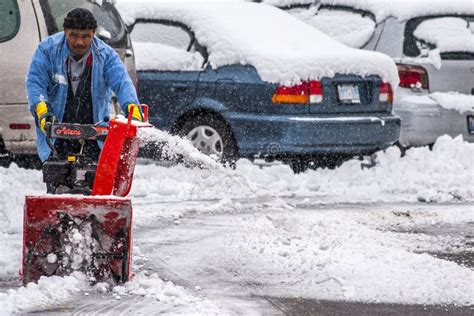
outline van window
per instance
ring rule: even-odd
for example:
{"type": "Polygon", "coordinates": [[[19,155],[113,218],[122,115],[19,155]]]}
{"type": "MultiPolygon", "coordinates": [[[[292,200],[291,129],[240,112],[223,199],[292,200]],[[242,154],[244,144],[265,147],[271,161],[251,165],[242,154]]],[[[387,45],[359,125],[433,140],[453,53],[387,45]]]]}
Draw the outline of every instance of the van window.
{"type": "Polygon", "coordinates": [[[104,1],[82,0],[70,0],[66,1],[62,0],[40,0],[41,5],[47,21],[48,31],[51,34],[63,31],[63,22],[68,12],[75,8],[81,7],[90,10],[98,22],[98,27],[96,31],[96,36],[97,36],[105,41],[110,45],[114,46],[114,44],[127,42],[126,30],[115,8],[110,2],[104,1]]]}
{"type": "Polygon", "coordinates": [[[16,0],[2,0],[0,3],[0,42],[4,42],[9,40],[15,36],[19,29],[20,23],[20,18],[18,6],[16,0]]]}

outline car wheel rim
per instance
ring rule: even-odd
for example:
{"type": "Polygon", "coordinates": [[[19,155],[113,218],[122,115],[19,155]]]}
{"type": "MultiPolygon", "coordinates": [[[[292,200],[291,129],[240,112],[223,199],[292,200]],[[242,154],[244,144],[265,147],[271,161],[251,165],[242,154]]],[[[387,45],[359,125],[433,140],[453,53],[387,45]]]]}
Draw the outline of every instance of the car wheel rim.
{"type": "Polygon", "coordinates": [[[224,148],[222,138],[216,130],[209,126],[197,126],[190,131],[187,136],[191,141],[194,146],[203,153],[210,156],[213,155],[217,156],[221,160],[223,156],[223,150],[224,148]]]}

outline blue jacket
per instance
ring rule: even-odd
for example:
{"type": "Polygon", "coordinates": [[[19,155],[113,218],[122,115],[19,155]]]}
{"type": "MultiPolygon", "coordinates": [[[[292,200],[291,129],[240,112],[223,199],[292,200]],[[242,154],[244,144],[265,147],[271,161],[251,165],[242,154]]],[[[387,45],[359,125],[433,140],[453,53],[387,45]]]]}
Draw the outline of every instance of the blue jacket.
{"type": "MultiPolygon", "coordinates": [[[[26,79],[26,87],[29,106],[31,112],[36,120],[36,105],[42,101],[46,102],[58,121],[61,122],[65,111],[68,91],[67,69],[66,62],[70,53],[64,33],[60,32],[49,37],[40,43],[33,57],[26,79]]],[[[91,51],[93,55],[92,81],[93,119],[94,123],[101,122],[105,117],[109,117],[109,103],[113,91],[116,95],[125,113],[128,103],[134,103],[139,104],[135,88],[124,65],[115,50],[99,39],[94,37],[91,47],[91,51]]],[[[44,133],[37,126],[37,146],[40,159],[44,161],[48,158],[51,152],[46,142],[44,133]]]]}

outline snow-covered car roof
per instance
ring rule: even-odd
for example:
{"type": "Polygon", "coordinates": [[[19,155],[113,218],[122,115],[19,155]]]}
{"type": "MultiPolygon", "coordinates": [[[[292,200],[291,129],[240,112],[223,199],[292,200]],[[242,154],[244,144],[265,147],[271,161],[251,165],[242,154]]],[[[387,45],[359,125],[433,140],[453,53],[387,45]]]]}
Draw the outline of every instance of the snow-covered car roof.
{"type": "Polygon", "coordinates": [[[183,23],[191,28],[199,42],[208,49],[210,65],[214,68],[226,65],[239,64],[254,66],[263,80],[269,82],[291,85],[304,80],[319,79],[323,77],[332,77],[336,74],[377,75],[394,86],[398,85],[398,75],[396,67],[388,56],[378,53],[353,49],[340,43],[312,27],[277,8],[250,2],[230,1],[224,3],[195,1],[191,2],[181,1],[150,1],[131,2],[119,0],[117,6],[126,24],[131,25],[138,19],[160,19],[183,23]]]}
{"type": "MultiPolygon", "coordinates": [[[[473,0],[388,0],[320,0],[319,2],[323,5],[333,5],[346,6],[366,11],[373,13],[378,21],[382,21],[389,16],[393,16],[400,20],[405,20],[420,16],[444,14],[474,14],[474,5],[473,0]]],[[[301,0],[294,0],[295,3],[301,0]]]]}
{"type": "Polygon", "coordinates": [[[305,5],[310,4],[317,3],[320,1],[318,0],[261,0],[260,2],[264,4],[266,4],[283,8],[284,7],[286,7],[294,5],[305,5]]]}

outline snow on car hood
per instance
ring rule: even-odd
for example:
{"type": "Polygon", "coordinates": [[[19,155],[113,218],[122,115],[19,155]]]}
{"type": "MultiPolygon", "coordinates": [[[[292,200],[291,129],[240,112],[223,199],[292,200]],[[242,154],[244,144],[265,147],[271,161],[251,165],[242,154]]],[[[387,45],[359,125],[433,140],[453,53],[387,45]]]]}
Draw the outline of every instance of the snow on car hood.
{"type": "Polygon", "coordinates": [[[370,0],[322,0],[319,2],[323,5],[338,5],[347,6],[373,13],[378,21],[382,21],[389,16],[393,16],[401,20],[407,20],[413,17],[442,14],[474,14],[474,6],[472,0],[453,0],[449,1],[445,0],[370,0]]]}
{"type": "Polygon", "coordinates": [[[318,79],[325,77],[332,77],[336,74],[356,74],[362,76],[376,74],[394,86],[398,86],[398,73],[395,65],[389,57],[382,54],[349,48],[303,22],[276,8],[260,4],[232,1],[223,3],[209,2],[189,2],[151,1],[131,2],[120,0],[117,5],[126,24],[131,25],[137,18],[148,19],[162,19],[180,22],[190,26],[200,43],[207,47],[210,63],[213,68],[233,64],[254,65],[263,81],[288,85],[296,84],[303,80],[318,79]]]}

